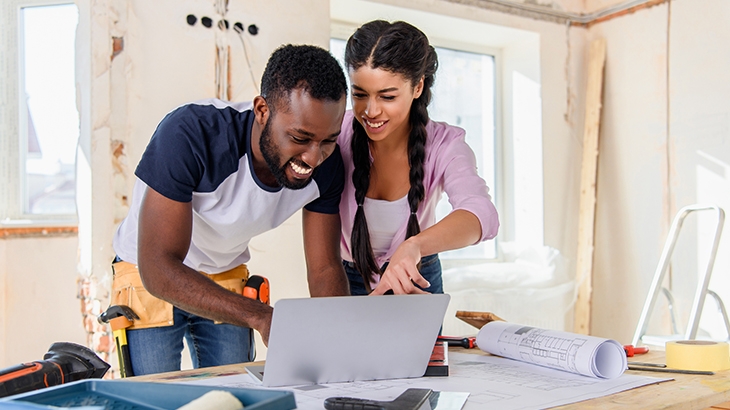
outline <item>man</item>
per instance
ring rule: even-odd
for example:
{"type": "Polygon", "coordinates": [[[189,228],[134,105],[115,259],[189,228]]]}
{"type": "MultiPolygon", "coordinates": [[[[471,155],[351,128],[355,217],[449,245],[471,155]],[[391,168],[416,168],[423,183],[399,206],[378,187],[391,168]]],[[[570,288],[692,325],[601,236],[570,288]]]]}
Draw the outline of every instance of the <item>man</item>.
{"type": "Polygon", "coordinates": [[[248,242],[255,236],[278,226],[303,206],[304,245],[311,296],[347,295],[349,291],[339,254],[340,221],[337,209],[344,182],[343,163],[336,143],[345,109],[346,82],[339,64],[327,51],[317,47],[287,45],[274,51],[262,76],[261,93],[252,103],[236,104],[213,100],[180,106],[165,117],[158,126],[135,172],[137,177],[131,209],[114,237],[115,258],[112,303],[130,306],[140,317],[126,333],[134,375],[179,370],[183,336],[188,340],[194,367],[205,367],[253,360],[253,334],[249,328],[258,330],[267,344],[273,308],[240,295],[244,280],[249,276],[245,264],[249,259],[248,242]]]}

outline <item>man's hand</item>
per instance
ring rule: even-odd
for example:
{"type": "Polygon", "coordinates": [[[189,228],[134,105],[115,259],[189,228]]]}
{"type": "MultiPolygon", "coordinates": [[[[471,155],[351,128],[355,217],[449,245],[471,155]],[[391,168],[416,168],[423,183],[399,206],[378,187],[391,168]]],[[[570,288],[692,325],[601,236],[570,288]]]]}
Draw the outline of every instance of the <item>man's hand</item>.
{"type": "Polygon", "coordinates": [[[420,247],[413,236],[404,242],[397,248],[390,261],[378,284],[370,295],[381,295],[390,290],[397,294],[420,294],[429,293],[419,289],[416,285],[425,288],[430,287],[430,283],[419,273],[417,266],[422,257],[420,247]]]}
{"type": "Polygon", "coordinates": [[[253,323],[251,327],[259,332],[261,336],[263,342],[265,346],[268,346],[269,337],[272,318],[273,313],[273,309],[266,313],[265,313],[260,316],[260,320],[253,323]]]}

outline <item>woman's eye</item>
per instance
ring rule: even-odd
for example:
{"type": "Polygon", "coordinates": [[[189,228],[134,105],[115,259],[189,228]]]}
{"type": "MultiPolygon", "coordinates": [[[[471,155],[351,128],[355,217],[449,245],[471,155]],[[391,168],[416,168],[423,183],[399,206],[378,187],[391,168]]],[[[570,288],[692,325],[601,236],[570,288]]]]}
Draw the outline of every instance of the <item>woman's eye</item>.
{"type": "Polygon", "coordinates": [[[391,101],[395,99],[395,96],[382,96],[381,98],[387,101],[391,101]]]}
{"type": "Polygon", "coordinates": [[[354,93],[352,94],[353,98],[363,98],[367,96],[363,93],[354,93]]]}

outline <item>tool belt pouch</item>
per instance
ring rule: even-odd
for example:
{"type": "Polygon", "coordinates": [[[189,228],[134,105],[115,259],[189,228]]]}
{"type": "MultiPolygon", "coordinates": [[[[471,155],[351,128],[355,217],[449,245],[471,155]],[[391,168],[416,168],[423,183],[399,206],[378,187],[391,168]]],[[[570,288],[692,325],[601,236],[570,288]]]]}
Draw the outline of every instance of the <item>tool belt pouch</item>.
{"type": "MultiPolygon", "coordinates": [[[[111,299],[111,305],[122,305],[130,307],[139,317],[132,322],[132,326],[127,329],[131,330],[169,326],[174,324],[173,317],[173,306],[168,302],[153,296],[144,288],[139,271],[136,265],[123,261],[112,264],[114,275],[111,299]]],[[[221,286],[240,295],[242,294],[243,288],[248,277],[248,271],[245,265],[240,265],[228,271],[217,274],[204,274],[221,286]]],[[[214,322],[218,324],[222,322],[214,322]]]]}
{"type": "Polygon", "coordinates": [[[137,266],[133,264],[121,261],[112,264],[114,275],[111,299],[111,305],[122,305],[130,307],[139,317],[139,319],[135,319],[132,324],[128,329],[140,329],[156,327],[169,326],[173,324],[173,312],[172,305],[165,301],[152,296],[144,287],[137,266]]]}
{"type": "MultiPolygon", "coordinates": [[[[242,264],[230,270],[216,274],[204,274],[209,278],[224,288],[237,294],[242,295],[244,286],[248,278],[249,274],[246,265],[242,264]]],[[[216,321],[213,323],[220,324],[224,322],[216,321]]]]}

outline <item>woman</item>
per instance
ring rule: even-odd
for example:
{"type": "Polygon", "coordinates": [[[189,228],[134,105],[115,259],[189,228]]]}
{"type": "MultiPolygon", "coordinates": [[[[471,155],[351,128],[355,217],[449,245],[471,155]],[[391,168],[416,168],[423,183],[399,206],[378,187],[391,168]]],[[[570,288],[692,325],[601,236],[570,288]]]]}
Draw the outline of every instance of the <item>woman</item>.
{"type": "Polygon", "coordinates": [[[499,224],[496,210],[491,201],[486,184],[477,174],[474,155],[464,140],[464,129],[429,120],[427,108],[438,63],[436,53],[423,32],[408,23],[376,20],[363,25],[348,40],[345,53],[345,63],[351,82],[352,110],[346,113],[341,134],[338,140],[346,169],[346,184],[340,206],[342,225],[342,255],[352,294],[382,294],[390,290],[394,293],[443,293],[439,252],[465,247],[495,237],[499,224]],[[447,217],[435,224],[435,207],[444,191],[454,209],[447,217]]]}

